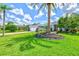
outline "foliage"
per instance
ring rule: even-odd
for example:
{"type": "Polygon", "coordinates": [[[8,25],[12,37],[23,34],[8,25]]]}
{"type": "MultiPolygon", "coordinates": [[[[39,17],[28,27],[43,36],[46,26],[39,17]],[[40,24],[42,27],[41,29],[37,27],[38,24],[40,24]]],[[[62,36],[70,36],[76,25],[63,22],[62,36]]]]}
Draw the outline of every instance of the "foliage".
{"type": "Polygon", "coordinates": [[[6,26],[6,30],[9,30],[11,32],[15,32],[17,30],[17,26],[12,22],[8,22],[8,24],[6,26]]]}
{"type": "Polygon", "coordinates": [[[61,17],[58,22],[58,26],[59,28],[63,28],[67,31],[66,32],[68,31],[69,32],[75,33],[78,29],[79,31],[79,14],[72,13],[69,17],[68,15],[65,17],[61,17]]]}
{"type": "Polygon", "coordinates": [[[18,30],[21,31],[29,31],[29,25],[20,25],[22,26],[18,26],[18,30]]]}
{"type": "Polygon", "coordinates": [[[29,25],[23,25],[23,30],[25,31],[29,31],[29,25]]]}

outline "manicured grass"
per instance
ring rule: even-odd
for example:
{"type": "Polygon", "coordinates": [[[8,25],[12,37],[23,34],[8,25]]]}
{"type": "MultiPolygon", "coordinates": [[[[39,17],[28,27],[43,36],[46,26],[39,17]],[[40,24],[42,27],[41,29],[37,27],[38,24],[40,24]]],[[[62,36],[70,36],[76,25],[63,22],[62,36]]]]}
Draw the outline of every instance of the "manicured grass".
{"type": "Polygon", "coordinates": [[[5,56],[3,55],[8,56],[24,56],[22,55],[27,56],[49,56],[47,55],[52,56],[71,56],[71,55],[75,56],[79,55],[79,35],[75,35],[65,34],[60,34],[64,36],[64,39],[60,40],[52,40],[43,38],[39,39],[34,37],[35,32],[34,34],[34,32],[29,33],[31,32],[28,33],[22,34],[13,35],[9,35],[4,37],[0,37],[0,55],[5,56]]]}

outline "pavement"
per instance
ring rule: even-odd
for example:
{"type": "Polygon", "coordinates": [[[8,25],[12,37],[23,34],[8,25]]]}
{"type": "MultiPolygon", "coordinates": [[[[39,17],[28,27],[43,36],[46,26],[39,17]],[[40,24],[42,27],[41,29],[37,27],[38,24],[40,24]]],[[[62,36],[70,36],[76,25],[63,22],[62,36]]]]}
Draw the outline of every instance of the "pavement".
{"type": "MultiPolygon", "coordinates": [[[[5,33],[5,35],[10,35],[17,34],[28,33],[26,32],[14,32],[12,33],[5,33]]],[[[3,34],[1,33],[0,33],[1,36],[3,34]]]]}

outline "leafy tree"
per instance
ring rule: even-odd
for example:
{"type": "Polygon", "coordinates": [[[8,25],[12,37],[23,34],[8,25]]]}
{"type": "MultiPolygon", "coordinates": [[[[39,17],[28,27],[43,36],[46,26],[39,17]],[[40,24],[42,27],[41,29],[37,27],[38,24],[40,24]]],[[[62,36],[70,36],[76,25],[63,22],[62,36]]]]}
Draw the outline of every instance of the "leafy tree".
{"type": "Polygon", "coordinates": [[[15,32],[17,30],[17,26],[12,22],[8,22],[8,24],[6,26],[6,30],[9,30],[11,32],[15,32]]]}
{"type": "Polygon", "coordinates": [[[62,32],[62,28],[65,28],[66,31],[68,31],[68,25],[69,23],[68,18],[68,14],[66,14],[65,17],[60,17],[59,21],[58,22],[58,26],[61,30],[62,32]]]}
{"type": "MultiPolygon", "coordinates": [[[[79,30],[79,14],[72,13],[69,17],[68,14],[65,18],[61,17],[58,22],[58,26],[61,28],[66,28],[64,29],[69,31],[68,32],[76,33],[77,30],[79,30]]],[[[67,31],[66,30],[66,32],[67,32],[67,31]]]]}
{"type": "Polygon", "coordinates": [[[30,30],[29,25],[26,25],[25,28],[26,31],[29,31],[30,30]]]}
{"type": "Polygon", "coordinates": [[[59,25],[57,26],[61,28],[64,27],[63,23],[64,25],[64,20],[66,20],[62,17],[61,16],[58,22],[59,25]]]}

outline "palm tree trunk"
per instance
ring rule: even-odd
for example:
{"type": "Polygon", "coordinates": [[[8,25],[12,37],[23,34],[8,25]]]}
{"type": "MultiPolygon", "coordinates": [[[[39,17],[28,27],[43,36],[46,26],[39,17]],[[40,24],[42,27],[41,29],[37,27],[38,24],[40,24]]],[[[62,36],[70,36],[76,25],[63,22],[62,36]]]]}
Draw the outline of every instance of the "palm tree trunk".
{"type": "Polygon", "coordinates": [[[48,22],[47,33],[50,33],[50,20],[51,8],[51,3],[47,3],[48,7],[48,22]]]}
{"type": "Polygon", "coordinates": [[[5,34],[5,10],[3,10],[3,37],[5,34]]]}

